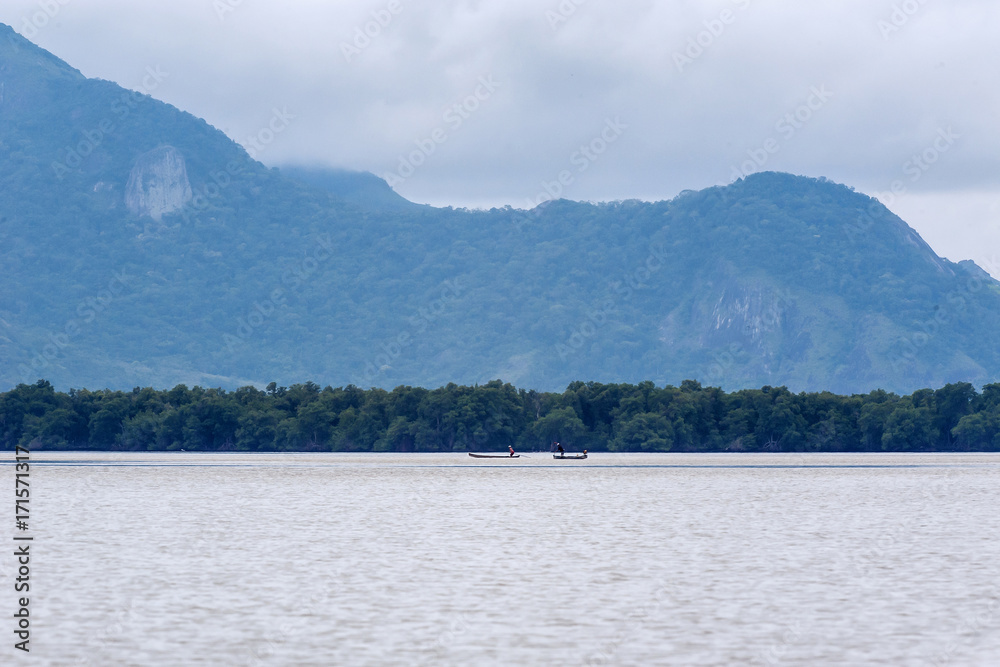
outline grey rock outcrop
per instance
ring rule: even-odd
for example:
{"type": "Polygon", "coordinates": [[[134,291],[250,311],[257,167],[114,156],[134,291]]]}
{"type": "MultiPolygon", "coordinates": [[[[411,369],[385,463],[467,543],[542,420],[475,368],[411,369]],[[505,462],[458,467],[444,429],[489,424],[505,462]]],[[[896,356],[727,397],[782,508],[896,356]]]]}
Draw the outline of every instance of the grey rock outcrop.
{"type": "Polygon", "coordinates": [[[158,221],[165,214],[181,209],[192,197],[192,189],[188,179],[184,157],[175,147],[163,145],[138,157],[131,171],[125,193],[125,204],[132,213],[141,216],[148,216],[158,221]]]}

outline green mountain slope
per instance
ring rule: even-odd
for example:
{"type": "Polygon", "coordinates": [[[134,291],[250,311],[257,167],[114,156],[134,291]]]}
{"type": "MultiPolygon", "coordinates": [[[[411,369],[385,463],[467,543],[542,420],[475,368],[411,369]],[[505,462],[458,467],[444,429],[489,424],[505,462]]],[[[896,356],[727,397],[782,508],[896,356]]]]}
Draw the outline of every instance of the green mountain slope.
{"type": "Polygon", "coordinates": [[[405,199],[392,190],[384,180],[370,173],[320,167],[310,167],[290,166],[281,168],[281,173],[303,183],[325,190],[341,201],[353,203],[368,209],[404,210],[420,206],[405,199]]]}
{"type": "Polygon", "coordinates": [[[58,387],[197,384],[231,387],[249,382],[289,384],[309,379],[336,385],[384,386],[485,382],[493,377],[540,389],[561,389],[574,380],[679,383],[688,377],[729,389],[766,384],[849,393],[879,387],[902,392],[961,380],[979,384],[1000,379],[1000,355],[993,337],[1000,328],[1000,288],[976,267],[942,260],[907,225],[871,198],[827,181],[770,172],[655,204],[631,201],[596,205],[556,200],[533,211],[440,209],[407,203],[374,176],[303,169],[267,169],[216,129],[189,114],[108,82],[89,79],[0,25],[0,347],[0,389],[46,377],[58,387]]]}

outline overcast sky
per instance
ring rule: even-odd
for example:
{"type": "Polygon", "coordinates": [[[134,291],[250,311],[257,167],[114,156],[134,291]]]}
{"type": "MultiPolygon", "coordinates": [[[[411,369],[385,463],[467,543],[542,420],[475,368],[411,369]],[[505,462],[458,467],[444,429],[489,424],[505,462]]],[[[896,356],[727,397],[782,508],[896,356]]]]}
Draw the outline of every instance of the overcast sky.
{"type": "Polygon", "coordinates": [[[1000,2],[993,0],[686,0],[656,2],[635,0],[368,0],[276,2],[260,0],[3,0],[0,19],[91,77],[108,79],[138,90],[149,66],[167,75],[152,95],[203,118],[249,148],[266,164],[308,163],[367,170],[390,179],[403,197],[426,204],[480,207],[507,204],[525,208],[549,189],[575,200],[668,199],[682,190],[729,183],[740,173],[768,169],[829,178],[875,196],[897,186],[898,195],[882,199],[925,237],[938,253],[954,260],[971,258],[1000,278],[1000,2]],[[287,128],[273,137],[265,130],[276,113],[289,117],[287,128]]]}

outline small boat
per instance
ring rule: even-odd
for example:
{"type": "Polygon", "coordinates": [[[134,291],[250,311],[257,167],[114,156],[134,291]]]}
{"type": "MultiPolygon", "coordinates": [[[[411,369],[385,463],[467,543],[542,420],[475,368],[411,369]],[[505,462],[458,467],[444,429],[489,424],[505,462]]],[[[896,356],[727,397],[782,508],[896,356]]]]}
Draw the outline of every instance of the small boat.
{"type": "Polygon", "coordinates": [[[586,459],[589,457],[585,451],[583,454],[572,455],[560,454],[553,454],[553,459],[586,459]]]}
{"type": "Polygon", "coordinates": [[[507,454],[497,455],[482,454],[478,454],[469,452],[469,456],[475,458],[498,458],[503,459],[514,458],[518,458],[521,456],[518,454],[511,455],[507,454]]]}

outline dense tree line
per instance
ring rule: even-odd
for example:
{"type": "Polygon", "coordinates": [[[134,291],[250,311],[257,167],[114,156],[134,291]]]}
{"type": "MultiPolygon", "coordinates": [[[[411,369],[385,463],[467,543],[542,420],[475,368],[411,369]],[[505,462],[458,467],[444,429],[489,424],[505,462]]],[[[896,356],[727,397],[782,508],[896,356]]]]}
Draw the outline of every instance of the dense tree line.
{"type": "Polygon", "coordinates": [[[728,392],[693,381],[658,388],[651,381],[634,384],[571,383],[562,394],[519,389],[498,380],[479,386],[448,385],[434,390],[400,385],[394,390],[322,387],[310,382],[283,387],[271,383],[264,391],[247,385],[234,391],[179,385],[167,391],[138,387],[128,392],[107,390],[58,392],[44,379],[0,394],[0,448],[13,449],[15,445],[71,450],[325,451],[417,452],[524,449],[547,449],[554,440],[573,450],[716,452],[720,451],[1000,451],[1000,384],[986,385],[980,394],[970,383],[957,383],[902,396],[880,390],[862,395],[843,396],[825,392],[792,394],[784,386],[728,392]]]}

